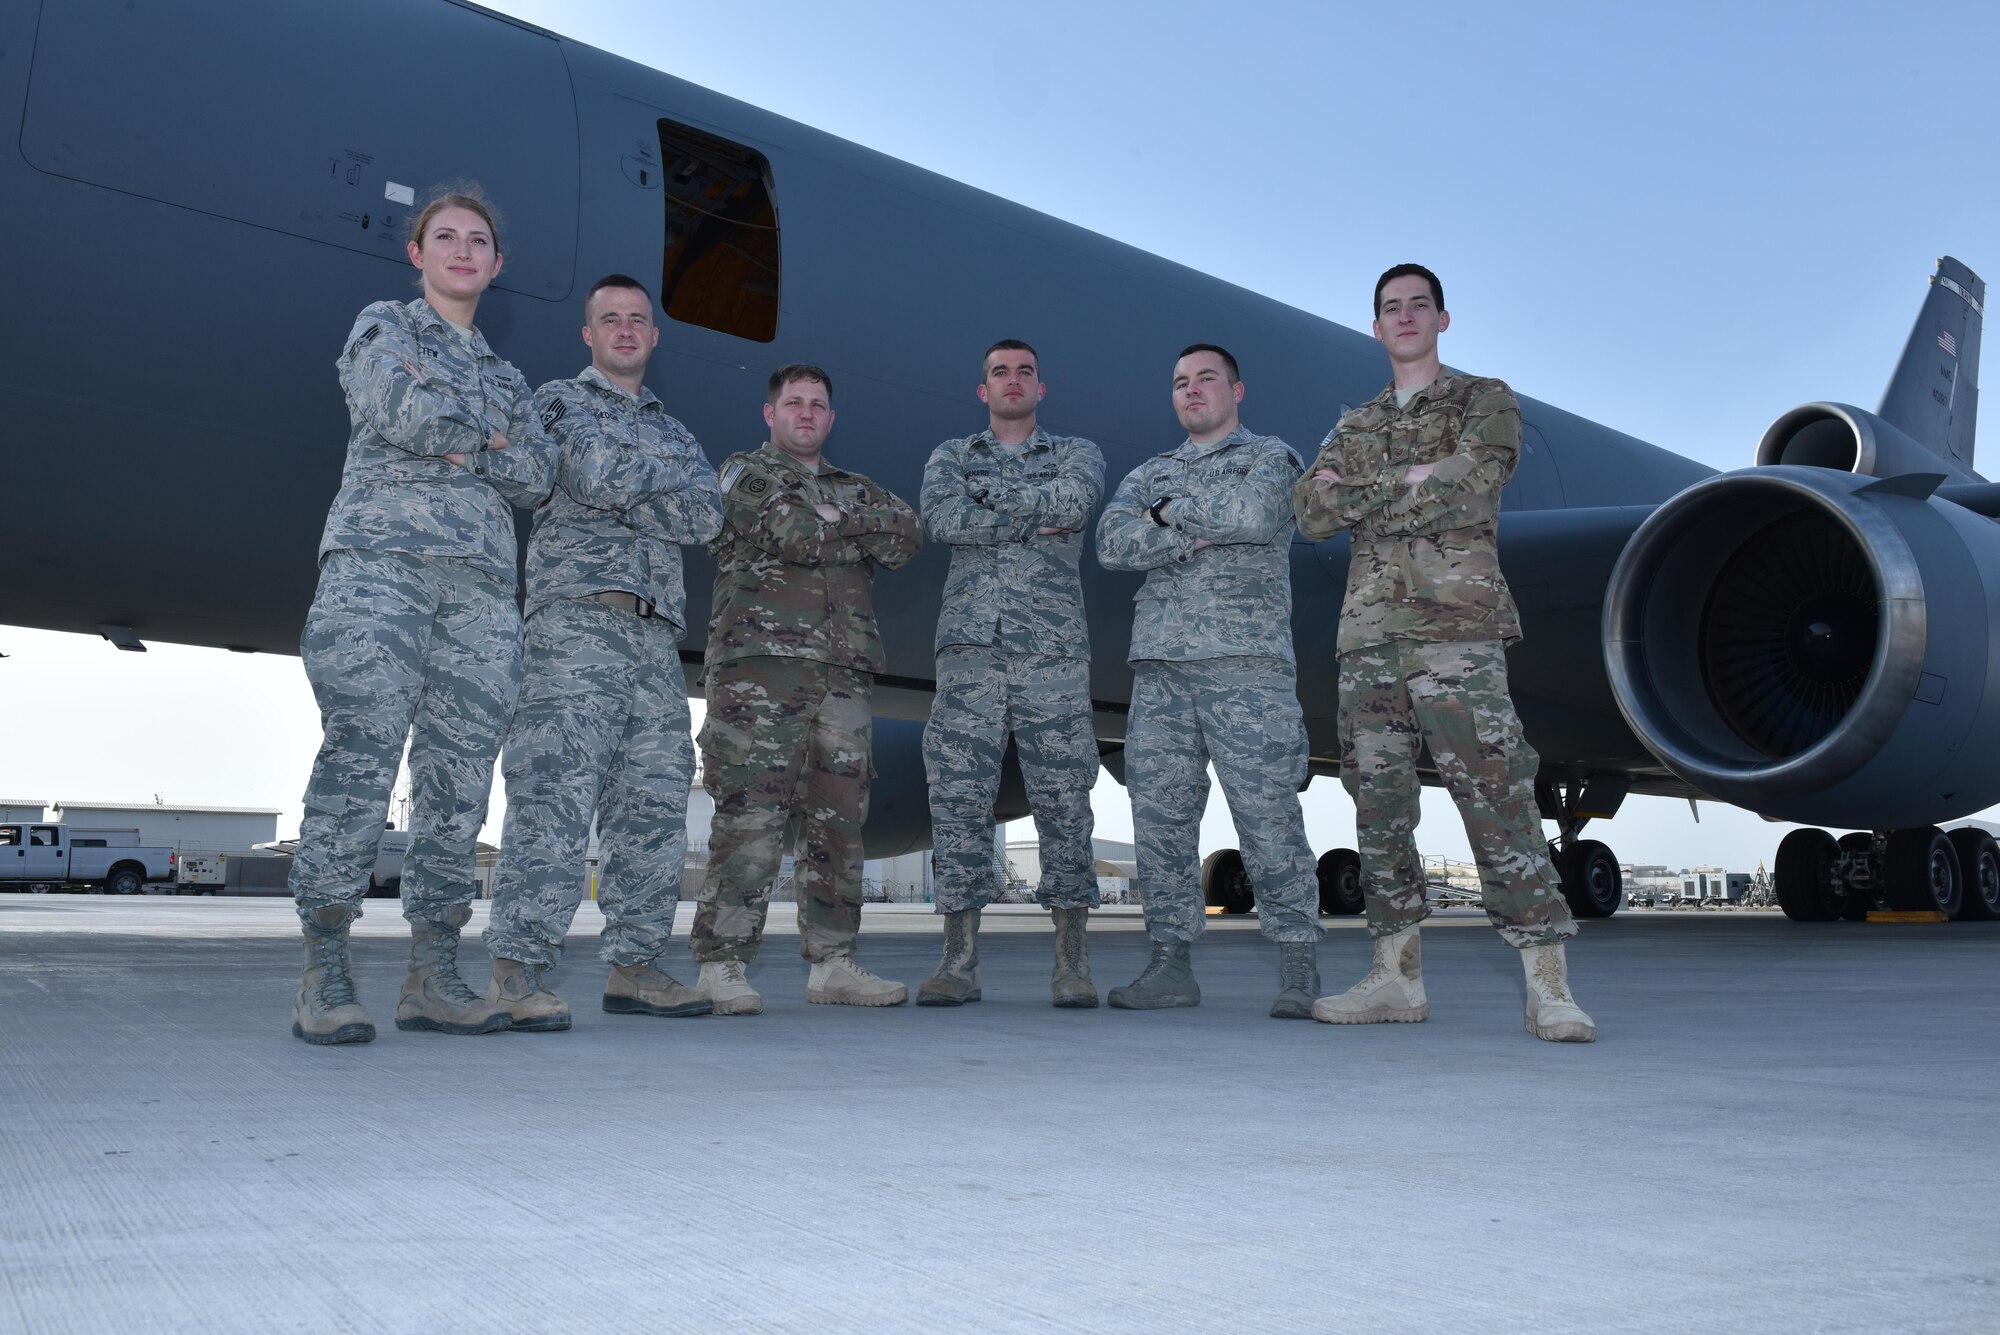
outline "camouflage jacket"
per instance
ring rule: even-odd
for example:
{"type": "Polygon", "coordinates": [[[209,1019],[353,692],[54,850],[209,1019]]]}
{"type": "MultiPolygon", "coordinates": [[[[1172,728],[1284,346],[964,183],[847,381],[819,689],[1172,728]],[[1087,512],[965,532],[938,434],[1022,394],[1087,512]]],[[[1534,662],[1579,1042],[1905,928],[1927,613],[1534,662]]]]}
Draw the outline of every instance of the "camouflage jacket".
{"type": "Polygon", "coordinates": [[[1089,657],[1079,566],[1085,531],[1102,495],[1104,464],[1100,450],[1087,439],[1051,435],[1039,427],[1019,451],[998,449],[989,431],[941,443],[927,462],[920,499],[924,526],[931,539],[951,546],[951,559],[935,641],[936,649],[966,645],[1073,658],[1089,657]],[[1042,527],[1068,529],[1067,533],[1037,536],[1042,527]]]}
{"type": "Polygon", "coordinates": [[[626,591],[648,601],[673,625],[677,639],[685,630],[685,591],[680,543],[707,543],[721,531],[721,502],[715,476],[693,435],[643,385],[637,398],[625,392],[592,366],[573,379],[552,381],[535,392],[535,415],[555,447],[555,485],[549,500],[537,510],[529,549],[526,610],[530,615],[551,602],[606,591],[626,591]]]}
{"type": "Polygon", "coordinates": [[[1293,524],[1289,493],[1302,465],[1283,440],[1254,434],[1240,425],[1225,440],[1207,446],[1188,442],[1139,466],[1124,479],[1098,522],[1098,560],[1109,570],[1146,570],[1147,577],[1137,594],[1129,659],[1182,661],[1231,656],[1264,656],[1295,663],[1290,620],[1289,539],[1293,524]],[[1162,497],[1174,498],[1160,511],[1167,524],[1157,524],[1147,510],[1162,497]],[[1215,545],[1195,551],[1195,543],[1203,538],[1215,545]]]}
{"type": "Polygon", "coordinates": [[[517,544],[510,504],[531,509],[548,494],[551,471],[549,451],[531,411],[531,397],[522,374],[493,352],[477,329],[469,343],[421,298],[408,302],[378,302],[361,311],[337,362],[352,424],[341,484],[325,524],[319,555],[338,549],[386,550],[466,559],[512,582],[517,566],[517,544]],[[508,438],[509,449],[491,452],[489,439],[496,430],[508,438]],[[466,455],[464,467],[442,458],[448,452],[466,455]]]}
{"type": "Polygon", "coordinates": [[[816,474],[768,441],[754,451],[731,455],[722,467],[723,529],[709,548],[718,566],[706,656],[709,665],[757,656],[806,658],[860,671],[883,671],[884,656],[872,609],[872,577],[877,565],[891,570],[907,562],[922,544],[919,520],[907,503],[861,476],[823,463],[816,474]],[[840,510],[842,519],[829,523],[815,511],[822,502],[840,510]]]}
{"type": "Polygon", "coordinates": [[[1395,640],[1519,640],[1519,617],[1499,566],[1495,530],[1501,490],[1516,468],[1522,429],[1517,402],[1504,382],[1446,371],[1399,410],[1393,384],[1377,398],[1343,416],[1292,495],[1301,532],[1316,541],[1350,529],[1352,551],[1337,644],[1341,654],[1395,640]],[[1435,464],[1430,475],[1413,488],[1402,481],[1409,466],[1435,464]],[[1327,467],[1341,475],[1338,485],[1310,475],[1327,467]]]}

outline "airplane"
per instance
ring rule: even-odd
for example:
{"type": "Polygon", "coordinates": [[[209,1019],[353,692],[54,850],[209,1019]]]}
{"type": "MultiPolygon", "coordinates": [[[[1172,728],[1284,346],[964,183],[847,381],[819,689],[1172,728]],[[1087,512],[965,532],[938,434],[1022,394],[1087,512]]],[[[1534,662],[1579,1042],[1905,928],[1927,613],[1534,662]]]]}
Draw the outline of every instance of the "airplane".
{"type": "MultiPolygon", "coordinates": [[[[1196,341],[1229,345],[1246,369],[1246,422],[1309,453],[1345,405],[1367,401],[1385,381],[1386,358],[1371,337],[644,66],[460,0],[351,0],[343,5],[279,6],[251,0],[0,0],[0,105],[13,130],[0,154],[0,246],[10,259],[0,410],[9,430],[9,521],[0,531],[7,623],[100,635],[125,649],[159,641],[292,654],[316,581],[315,547],[344,459],[346,420],[332,362],[357,310],[413,289],[401,235],[414,195],[435,182],[475,178],[499,201],[505,270],[480,306],[482,331],[534,383],[577,370],[581,294],[609,271],[655,280],[667,319],[649,380],[715,458],[759,443],[765,374],[787,360],[820,362],[838,383],[830,456],[913,498],[930,448],[977,425],[965,391],[993,338],[1029,338],[1058,390],[1042,420],[1101,446],[1111,481],[1179,438],[1164,385],[1178,349],[1196,341]],[[435,77],[437,50],[480,78],[435,77]]],[[[1991,609],[2000,581],[2000,489],[1972,471],[1983,282],[1945,258],[1878,411],[1817,402],[1781,415],[1757,446],[1754,466],[1727,474],[1527,397],[1520,464],[1502,499],[1501,555],[1527,630],[1509,663],[1568,900],[1587,917],[1614,913],[1623,899],[1616,856],[1582,831],[1636,793],[1721,801],[1816,827],[1787,835],[1775,860],[1782,907],[1803,921],[1859,916],[1876,907],[2000,917],[2000,844],[1937,825],[2000,800],[2000,661],[1991,609]]],[[[927,846],[929,813],[917,741],[935,681],[931,639],[948,554],[933,545],[877,593],[889,666],[878,690],[877,783],[867,835],[873,857],[927,846]]],[[[1342,539],[1291,545],[1295,640],[1315,776],[1338,774],[1334,645],[1348,549],[1342,539]]],[[[1094,700],[1104,766],[1120,778],[1134,579],[1085,560],[1094,700]]],[[[1358,859],[1342,848],[1321,857],[1323,910],[1359,912],[1358,859]]],[[[1204,869],[1210,902],[1243,912],[1255,901],[1238,856],[1224,849],[1204,869]]],[[[690,552],[687,662],[700,663],[711,567],[690,552]]],[[[1000,815],[1026,814],[1017,771],[1002,791],[1000,815]]]]}

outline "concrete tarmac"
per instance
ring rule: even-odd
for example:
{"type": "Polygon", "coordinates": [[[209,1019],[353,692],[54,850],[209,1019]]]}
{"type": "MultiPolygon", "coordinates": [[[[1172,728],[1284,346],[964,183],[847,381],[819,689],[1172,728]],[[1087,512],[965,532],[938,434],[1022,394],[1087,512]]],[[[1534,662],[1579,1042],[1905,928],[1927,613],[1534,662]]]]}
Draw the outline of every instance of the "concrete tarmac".
{"type": "MultiPolygon", "coordinates": [[[[392,1028],[404,930],[393,901],[370,901],[354,947],[360,984],[382,1034],[373,1044],[313,1049],[288,1035],[300,952],[288,901],[0,896],[0,1331],[941,1331],[1992,1332],[2000,1329],[2000,1169],[1983,1133],[2000,1105],[2000,925],[1799,925],[1765,914],[1630,914],[1587,926],[1571,952],[1574,988],[1604,1034],[1594,1046],[1541,1044],[1523,1032],[1521,966],[1478,915],[1441,916],[1425,934],[1428,1024],[1345,1028],[1268,1020],[1276,953],[1247,920],[1216,920],[1195,953],[1203,1006],[1179,1012],[1058,1011],[1047,1005],[1052,933],[1033,908],[995,908],[981,943],[986,1001],[960,1009],[809,1007],[786,904],[751,975],[766,999],[762,1017],[664,1020],[601,1013],[596,909],[586,905],[554,983],[577,1010],[572,1032],[453,1038],[392,1028]]],[[[925,911],[870,906],[861,958],[913,986],[936,963],[937,921],[925,911]]],[[[1100,989],[1129,980],[1145,960],[1138,917],[1128,909],[1093,918],[1093,968],[1100,989]]],[[[1369,947],[1355,920],[1331,920],[1321,959],[1328,992],[1360,976],[1369,947]]],[[[482,904],[464,954],[483,979],[482,904]]],[[[687,980],[685,904],[669,969],[687,980]]]]}

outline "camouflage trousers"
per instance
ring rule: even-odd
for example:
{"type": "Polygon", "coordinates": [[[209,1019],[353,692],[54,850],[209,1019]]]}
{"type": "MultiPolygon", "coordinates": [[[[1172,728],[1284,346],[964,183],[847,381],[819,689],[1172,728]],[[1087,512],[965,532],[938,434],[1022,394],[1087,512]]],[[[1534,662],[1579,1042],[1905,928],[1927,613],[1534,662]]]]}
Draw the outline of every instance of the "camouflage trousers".
{"type": "Polygon", "coordinates": [[[654,962],[671,937],[686,855],[686,807],[695,764],[684,675],[673,625],[590,601],[565,599],[538,610],[527,622],[521,695],[501,758],[508,798],[502,853],[493,880],[494,905],[484,942],[493,956],[546,966],[560,961],[566,934],[584,892],[584,858],[594,814],[601,846],[597,896],[606,919],[601,956],[609,964],[628,966],[654,962]]]}
{"type": "Polygon", "coordinates": [[[1539,756],[1526,742],[1509,694],[1504,646],[1499,641],[1449,642],[1395,641],[1342,655],[1339,678],[1339,728],[1343,782],[1354,799],[1369,930],[1378,938],[1414,925],[1428,916],[1424,878],[1413,832],[1420,820],[1419,750],[1424,744],[1459,809],[1480,872],[1484,907],[1505,940],[1518,948],[1553,943],[1574,934],[1577,927],[1562,896],[1532,792],[1539,756]]]}
{"type": "Polygon", "coordinates": [[[1316,862],[1306,838],[1298,792],[1307,775],[1308,745],[1292,667],[1280,660],[1260,657],[1226,657],[1186,662],[1144,661],[1136,663],[1125,762],[1135,830],[1137,876],[1149,935],[1157,941],[1193,941],[1205,928],[1204,900],[1199,880],[1199,831],[1209,792],[1208,767],[1213,762],[1237,831],[1265,936],[1278,941],[1310,941],[1318,939],[1316,862]]]}
{"type": "Polygon", "coordinates": [[[861,916],[862,832],[872,774],[872,675],[807,659],[768,656],[730,661],[708,669],[706,718],[700,735],[704,786],[715,802],[709,862],[692,931],[691,950],[696,961],[754,960],[761,943],[770,892],[784,854],[796,845],[795,886],[802,955],[816,962],[853,950],[861,916]]]}
{"type": "Polygon", "coordinates": [[[1014,740],[1040,845],[1041,874],[1035,900],[1046,908],[1096,907],[1100,900],[1094,869],[1090,796],[1099,763],[1091,712],[1088,660],[958,646],[937,656],[937,692],[922,742],[934,836],[935,906],[939,914],[979,908],[992,902],[1001,888],[996,860],[994,811],[1009,734],[1014,740]]]}
{"type": "Polygon", "coordinates": [[[521,658],[521,622],[512,584],[463,560],[394,552],[340,549],[327,553],[301,641],[301,656],[322,715],[324,735],[304,797],[300,836],[288,883],[302,917],[328,902],[359,902],[367,891],[406,739],[412,780],[410,842],[401,879],[402,913],[413,922],[474,898],[475,837],[485,821],[494,763],[516,698],[521,658]]]}

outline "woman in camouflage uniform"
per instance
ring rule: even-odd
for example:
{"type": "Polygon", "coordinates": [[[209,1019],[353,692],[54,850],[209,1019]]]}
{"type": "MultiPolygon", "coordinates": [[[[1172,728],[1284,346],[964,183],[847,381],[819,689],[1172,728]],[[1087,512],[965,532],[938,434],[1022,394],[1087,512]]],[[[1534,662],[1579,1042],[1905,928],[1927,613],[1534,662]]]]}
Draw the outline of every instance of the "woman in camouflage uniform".
{"type": "Polygon", "coordinates": [[[455,966],[459,931],[470,915],[474,839],[484,820],[493,764],[516,699],[521,649],[513,505],[534,506],[548,493],[549,478],[523,375],[495,354],[472,323],[480,298],[503,266],[493,210],[475,186],[436,192],[413,217],[407,252],[421,274],[421,299],[372,303],[359,314],[337,362],[352,422],[342,479],[320,543],[320,580],[301,641],[302,656],[326,729],[308,785],[290,885],[303,923],[307,961],[292,1020],[295,1037],[317,1044],[369,1041],[375,1025],[354,995],[347,936],[367,888],[397,769],[408,739],[413,798],[401,900],[413,934],[411,962],[396,1010],[397,1027],[467,1034],[505,1029],[509,1016],[465,987],[455,966]]]}

